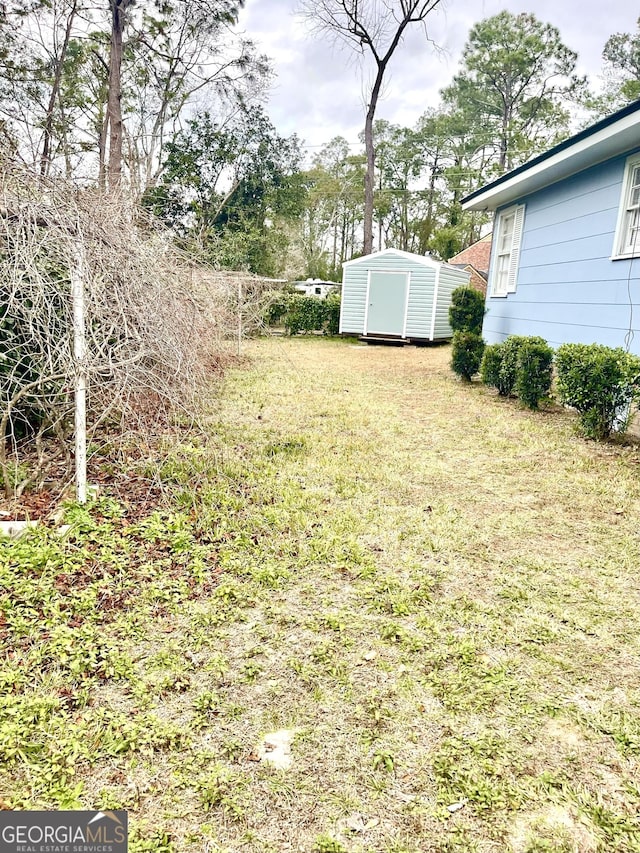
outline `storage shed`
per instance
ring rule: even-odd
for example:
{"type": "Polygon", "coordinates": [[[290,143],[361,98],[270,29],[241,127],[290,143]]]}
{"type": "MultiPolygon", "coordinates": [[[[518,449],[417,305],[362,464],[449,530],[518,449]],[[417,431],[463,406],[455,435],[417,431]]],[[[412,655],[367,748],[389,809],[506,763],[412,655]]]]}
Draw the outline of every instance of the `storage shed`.
{"type": "Polygon", "coordinates": [[[344,263],[340,323],[340,333],[355,334],[371,340],[430,341],[452,338],[448,315],[452,290],[469,284],[469,273],[428,257],[394,249],[388,249],[344,263]]]}

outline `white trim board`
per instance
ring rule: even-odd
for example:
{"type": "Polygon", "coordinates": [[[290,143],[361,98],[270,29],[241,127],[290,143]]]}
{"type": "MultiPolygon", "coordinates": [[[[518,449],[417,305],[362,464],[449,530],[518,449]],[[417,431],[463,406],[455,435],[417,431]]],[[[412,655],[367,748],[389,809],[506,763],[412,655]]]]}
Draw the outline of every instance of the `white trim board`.
{"type": "Polygon", "coordinates": [[[406,292],[404,311],[402,337],[405,338],[407,337],[407,333],[408,311],[410,299],[411,285],[412,280],[411,271],[407,271],[406,292]]]}
{"type": "Polygon", "coordinates": [[[367,326],[369,310],[370,287],[371,279],[371,270],[367,270],[367,282],[365,296],[365,308],[363,320],[363,324],[362,335],[366,335],[367,326]]]}
{"type": "Polygon", "coordinates": [[[429,340],[433,341],[435,334],[435,325],[439,291],[440,277],[441,268],[436,271],[435,283],[434,281],[433,301],[431,323],[429,340]]]}
{"type": "Polygon", "coordinates": [[[640,152],[627,158],[624,171],[621,194],[611,257],[611,260],[631,259],[640,256],[640,246],[636,245],[635,240],[631,251],[623,251],[621,246],[628,205],[631,176],[632,171],[640,164],[640,152]]]}

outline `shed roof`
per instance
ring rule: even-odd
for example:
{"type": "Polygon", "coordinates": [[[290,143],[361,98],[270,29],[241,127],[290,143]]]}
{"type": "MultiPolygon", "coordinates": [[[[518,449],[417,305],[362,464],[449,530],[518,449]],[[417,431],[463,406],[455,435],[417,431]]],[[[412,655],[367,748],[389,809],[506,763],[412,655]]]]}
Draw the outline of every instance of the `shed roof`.
{"type": "Polygon", "coordinates": [[[420,255],[397,249],[390,248],[380,251],[371,253],[371,254],[343,262],[342,266],[345,267],[358,264],[366,264],[372,259],[395,256],[401,258],[412,261],[416,263],[431,267],[441,266],[442,262],[437,261],[429,256],[420,255]]]}
{"type": "Polygon", "coordinates": [[[463,210],[492,210],[573,175],[597,164],[640,147],[640,100],[636,100],[620,110],[610,115],[469,195],[462,200],[463,210]]]}

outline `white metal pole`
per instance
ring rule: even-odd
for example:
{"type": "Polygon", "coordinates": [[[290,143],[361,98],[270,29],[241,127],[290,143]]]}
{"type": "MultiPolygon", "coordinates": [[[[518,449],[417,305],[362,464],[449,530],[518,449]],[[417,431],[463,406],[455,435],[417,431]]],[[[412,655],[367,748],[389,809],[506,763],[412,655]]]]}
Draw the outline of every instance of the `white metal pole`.
{"type": "Polygon", "coordinates": [[[86,414],[86,400],[87,380],[85,359],[86,353],[85,324],[85,301],[83,252],[82,245],[77,245],[75,255],[75,263],[71,272],[71,287],[73,312],[75,385],[75,464],[76,498],[79,504],[86,504],[87,486],[86,414]]]}
{"type": "Polygon", "coordinates": [[[241,354],[242,328],[242,279],[238,277],[238,318],[237,341],[237,353],[239,357],[241,354]]]}

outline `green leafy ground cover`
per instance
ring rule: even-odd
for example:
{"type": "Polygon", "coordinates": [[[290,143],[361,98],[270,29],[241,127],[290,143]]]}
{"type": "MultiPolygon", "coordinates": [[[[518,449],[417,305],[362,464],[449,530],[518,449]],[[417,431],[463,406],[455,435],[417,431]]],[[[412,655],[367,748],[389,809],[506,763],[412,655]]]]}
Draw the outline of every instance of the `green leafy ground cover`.
{"type": "Polygon", "coordinates": [[[0,548],[0,806],[11,808],[127,808],[132,826],[131,851],[272,851],[400,853],[490,851],[583,853],[640,850],[639,581],[640,454],[634,446],[589,443],[576,436],[572,417],[563,412],[526,412],[483,386],[458,383],[448,369],[449,349],[373,348],[317,339],[261,341],[251,345],[251,365],[231,373],[211,407],[210,440],[165,447],[160,464],[131,461],[132,476],[161,483],[167,497],[146,511],[104,492],[89,509],[68,508],[66,536],[41,527],[0,548]],[[280,728],[294,732],[291,768],[280,771],[257,759],[261,737],[280,728]]]}

